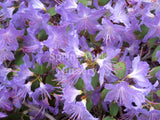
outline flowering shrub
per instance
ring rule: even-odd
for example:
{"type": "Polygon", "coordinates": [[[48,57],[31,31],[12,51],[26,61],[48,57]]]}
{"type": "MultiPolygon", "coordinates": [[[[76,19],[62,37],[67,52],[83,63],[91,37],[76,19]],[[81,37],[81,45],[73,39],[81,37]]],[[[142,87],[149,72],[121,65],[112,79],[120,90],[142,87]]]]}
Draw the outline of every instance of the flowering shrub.
{"type": "Polygon", "coordinates": [[[91,3],[86,0],[0,0],[0,119],[9,120],[62,120],[128,120],[160,120],[160,86],[159,84],[160,76],[160,0],[93,0],[91,3]]]}

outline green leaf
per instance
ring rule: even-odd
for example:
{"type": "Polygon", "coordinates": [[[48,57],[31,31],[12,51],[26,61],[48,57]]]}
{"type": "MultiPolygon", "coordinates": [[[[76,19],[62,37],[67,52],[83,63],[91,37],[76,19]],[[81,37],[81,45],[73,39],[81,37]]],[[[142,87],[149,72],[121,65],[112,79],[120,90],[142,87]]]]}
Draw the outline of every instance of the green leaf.
{"type": "Polygon", "coordinates": [[[141,32],[142,30],[141,34],[140,39],[144,38],[144,37],[148,32],[149,28],[147,26],[143,25],[141,25],[141,32]]]}
{"type": "Polygon", "coordinates": [[[48,9],[48,14],[49,12],[50,16],[52,16],[56,15],[55,8],[56,7],[51,7],[53,8],[48,9]]]}
{"type": "Polygon", "coordinates": [[[160,72],[160,66],[159,66],[152,68],[152,69],[149,74],[151,76],[155,76],[155,75],[159,70],[160,72]]]}
{"type": "Polygon", "coordinates": [[[8,114],[8,116],[3,120],[20,120],[22,115],[21,113],[12,113],[8,114]]]}
{"type": "Polygon", "coordinates": [[[106,58],[107,55],[108,54],[104,53],[100,55],[99,58],[99,59],[103,59],[106,58]]]}
{"type": "Polygon", "coordinates": [[[141,27],[141,31],[143,32],[138,31],[140,30],[135,30],[133,33],[136,35],[137,39],[143,39],[144,37],[148,32],[149,28],[147,26],[143,25],[139,26],[141,27]]]}
{"type": "Polygon", "coordinates": [[[148,39],[148,43],[150,48],[153,48],[157,39],[158,39],[158,37],[154,37],[156,38],[148,39]]]}
{"type": "Polygon", "coordinates": [[[47,83],[53,86],[56,86],[57,85],[57,81],[51,81],[56,78],[54,76],[53,74],[49,74],[49,76],[48,74],[45,80],[45,83],[47,83]]]}
{"type": "Polygon", "coordinates": [[[91,83],[94,89],[99,85],[98,77],[98,73],[96,72],[94,76],[93,78],[92,76],[92,80],[91,83]]]}
{"type": "Polygon", "coordinates": [[[48,37],[48,35],[47,35],[45,30],[43,29],[41,30],[40,31],[38,35],[38,39],[40,39],[40,41],[46,40],[48,37]]]}
{"type": "Polygon", "coordinates": [[[110,90],[104,89],[103,90],[101,94],[101,100],[103,101],[106,95],[109,91],[110,90]]]}
{"type": "Polygon", "coordinates": [[[40,82],[38,81],[34,81],[36,82],[33,82],[31,86],[31,90],[33,91],[37,88],[39,88],[40,84],[39,86],[40,82]]]}
{"type": "Polygon", "coordinates": [[[60,64],[56,67],[60,70],[61,70],[66,66],[62,63],[60,64]]]}
{"type": "Polygon", "coordinates": [[[151,105],[155,108],[154,109],[160,110],[160,103],[159,104],[155,104],[151,105]]]}
{"type": "Polygon", "coordinates": [[[125,75],[126,70],[126,66],[124,62],[118,62],[118,63],[114,65],[115,75],[120,79],[122,79],[125,75]]]}
{"type": "Polygon", "coordinates": [[[92,101],[93,100],[89,99],[86,104],[87,108],[87,109],[89,112],[92,108],[93,104],[92,105],[92,101]]]}
{"type": "Polygon", "coordinates": [[[84,6],[87,6],[87,0],[78,0],[78,2],[82,3],[84,6]]]}
{"type": "Polygon", "coordinates": [[[78,90],[83,90],[83,88],[85,88],[84,82],[83,82],[82,78],[79,78],[78,82],[74,85],[78,90]]]}
{"type": "Polygon", "coordinates": [[[42,75],[41,67],[37,62],[35,65],[35,69],[32,69],[30,70],[36,74],[38,74],[42,75]]]}
{"type": "Polygon", "coordinates": [[[154,51],[152,55],[152,62],[155,61],[159,60],[158,59],[156,56],[155,58],[157,51],[160,51],[160,46],[157,46],[157,47],[154,51]]]}
{"type": "Polygon", "coordinates": [[[24,63],[23,58],[24,55],[23,54],[21,51],[17,51],[15,57],[15,62],[14,63],[19,66],[24,63]]]}
{"type": "Polygon", "coordinates": [[[118,57],[114,57],[111,61],[112,61],[112,63],[118,62],[119,60],[119,58],[118,57]]]}
{"type": "Polygon", "coordinates": [[[159,89],[156,93],[160,98],[160,91],[159,89]]]}
{"type": "Polygon", "coordinates": [[[153,93],[150,92],[146,97],[149,101],[153,101],[153,93]]]}
{"type": "Polygon", "coordinates": [[[114,118],[112,118],[109,116],[106,117],[102,120],[117,120],[114,118]]]}
{"type": "Polygon", "coordinates": [[[51,70],[52,66],[51,68],[51,63],[50,66],[46,66],[48,65],[48,62],[44,63],[41,67],[41,65],[37,63],[35,65],[35,69],[30,68],[32,72],[34,72],[36,74],[42,75],[48,71],[51,70]]]}
{"type": "Polygon", "coordinates": [[[68,25],[67,29],[67,33],[70,29],[70,28],[68,25]]]}
{"type": "Polygon", "coordinates": [[[46,73],[47,71],[47,64],[49,63],[45,62],[47,63],[44,63],[41,67],[42,74],[46,73]]]}
{"type": "Polygon", "coordinates": [[[117,104],[117,103],[112,102],[112,103],[109,110],[111,115],[114,116],[116,116],[118,113],[119,108],[117,104]]]}
{"type": "Polygon", "coordinates": [[[98,5],[103,6],[109,2],[111,0],[98,0],[98,5]]]}
{"type": "Polygon", "coordinates": [[[92,55],[89,51],[85,51],[85,56],[86,54],[85,58],[87,61],[88,59],[92,61],[93,59],[92,55]]]}

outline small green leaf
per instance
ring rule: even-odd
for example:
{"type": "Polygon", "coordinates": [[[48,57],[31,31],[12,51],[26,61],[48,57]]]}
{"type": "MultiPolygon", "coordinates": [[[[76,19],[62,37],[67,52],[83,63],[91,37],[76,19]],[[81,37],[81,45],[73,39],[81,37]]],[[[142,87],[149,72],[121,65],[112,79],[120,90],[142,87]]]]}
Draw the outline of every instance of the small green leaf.
{"type": "Polygon", "coordinates": [[[9,113],[11,114],[7,114],[9,115],[5,118],[3,119],[6,120],[20,120],[22,115],[21,113],[9,113]]]}
{"type": "Polygon", "coordinates": [[[109,2],[111,0],[98,0],[98,5],[103,6],[109,2]]]}
{"type": "Polygon", "coordinates": [[[159,66],[152,68],[152,69],[149,74],[151,76],[155,76],[155,75],[159,70],[160,72],[160,66],[159,66]]]}
{"type": "Polygon", "coordinates": [[[91,83],[94,89],[98,86],[99,83],[98,78],[98,73],[96,72],[94,76],[93,78],[92,76],[92,82],[91,83]]]}
{"type": "Polygon", "coordinates": [[[56,7],[51,7],[53,8],[48,9],[48,14],[49,12],[50,16],[52,16],[56,15],[55,8],[56,7]]]}
{"type": "Polygon", "coordinates": [[[47,68],[48,62],[44,63],[41,67],[42,74],[46,73],[47,72],[47,68]]]}
{"type": "Polygon", "coordinates": [[[89,51],[85,51],[85,56],[86,54],[85,58],[87,61],[88,59],[92,61],[93,59],[92,55],[89,51]]]}
{"type": "Polygon", "coordinates": [[[157,47],[154,51],[152,55],[152,62],[155,61],[159,60],[158,59],[156,56],[155,58],[157,51],[160,51],[160,46],[157,46],[157,47]]]}
{"type": "Polygon", "coordinates": [[[120,79],[122,79],[125,75],[126,70],[126,66],[124,62],[118,62],[118,63],[114,65],[115,75],[120,79]]]}
{"type": "Polygon", "coordinates": [[[110,90],[104,89],[103,90],[101,94],[101,100],[103,101],[106,95],[109,91],[110,90]]]}
{"type": "Polygon", "coordinates": [[[155,108],[154,109],[160,110],[160,103],[159,104],[155,104],[151,105],[155,108]]]}
{"type": "Polygon", "coordinates": [[[68,25],[67,29],[67,33],[70,29],[70,28],[68,25]]]}
{"type": "Polygon", "coordinates": [[[93,104],[92,105],[92,101],[93,100],[89,99],[86,104],[87,108],[87,109],[89,112],[92,108],[93,104]]]}
{"type": "Polygon", "coordinates": [[[108,54],[104,53],[100,55],[99,58],[99,59],[103,59],[106,58],[107,55],[108,54]]]}
{"type": "Polygon", "coordinates": [[[35,74],[39,74],[42,75],[41,67],[37,62],[35,65],[35,69],[31,69],[33,73],[34,72],[35,74]]]}
{"type": "Polygon", "coordinates": [[[83,88],[85,88],[84,82],[83,82],[82,78],[79,78],[78,82],[74,85],[78,90],[83,90],[83,88]]]}
{"type": "Polygon", "coordinates": [[[14,63],[19,66],[24,63],[23,58],[24,55],[23,54],[21,51],[17,51],[15,57],[15,62],[14,63]]]}
{"type": "Polygon", "coordinates": [[[117,104],[117,103],[112,102],[112,103],[109,110],[111,115],[114,116],[116,116],[118,113],[119,108],[117,104]]]}
{"type": "Polygon", "coordinates": [[[78,2],[82,3],[84,6],[87,6],[87,0],[78,0],[78,2]]]}
{"type": "Polygon", "coordinates": [[[117,120],[114,118],[112,118],[109,116],[106,117],[102,120],[117,120]]]}
{"type": "Polygon", "coordinates": [[[52,75],[54,74],[51,74],[47,75],[47,76],[45,80],[45,83],[47,83],[53,86],[56,86],[57,82],[58,81],[54,81],[52,80],[56,78],[52,75]]]}
{"type": "Polygon", "coordinates": [[[158,37],[154,37],[156,38],[148,39],[148,43],[150,48],[153,48],[157,39],[158,39],[158,37]]]}
{"type": "Polygon", "coordinates": [[[159,89],[156,93],[160,98],[160,91],[159,89]]]}
{"type": "Polygon", "coordinates": [[[0,30],[2,28],[2,24],[0,22],[0,30]]]}
{"type": "Polygon", "coordinates": [[[140,39],[144,38],[144,37],[148,32],[149,28],[147,26],[143,25],[141,25],[141,32],[142,30],[141,34],[140,39]]]}
{"type": "Polygon", "coordinates": [[[61,70],[66,66],[62,63],[60,64],[56,67],[60,70],[61,70]]]}
{"type": "Polygon", "coordinates": [[[45,30],[43,29],[41,30],[40,31],[38,35],[38,39],[40,39],[40,41],[46,40],[48,37],[48,35],[47,35],[45,30]]]}
{"type": "Polygon", "coordinates": [[[153,101],[153,93],[150,92],[146,97],[149,101],[153,101]]]}
{"type": "Polygon", "coordinates": [[[118,57],[114,57],[111,61],[114,63],[119,61],[119,58],[118,57]]]}
{"type": "Polygon", "coordinates": [[[33,91],[40,86],[39,84],[41,83],[38,81],[36,81],[32,83],[31,90],[33,91]]]}
{"type": "Polygon", "coordinates": [[[148,33],[149,29],[147,26],[143,25],[139,26],[141,27],[141,31],[143,32],[141,32],[138,30],[136,30],[133,32],[137,38],[138,39],[143,39],[147,33],[148,33]]]}

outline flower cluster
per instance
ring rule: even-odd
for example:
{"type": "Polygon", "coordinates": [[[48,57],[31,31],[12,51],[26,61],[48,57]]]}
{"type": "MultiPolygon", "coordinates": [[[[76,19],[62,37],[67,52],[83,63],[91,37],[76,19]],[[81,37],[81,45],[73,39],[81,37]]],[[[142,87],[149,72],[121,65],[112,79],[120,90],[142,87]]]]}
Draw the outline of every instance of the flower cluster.
{"type": "Polygon", "coordinates": [[[0,0],[0,91],[0,118],[5,118],[10,119],[15,113],[17,119],[24,119],[39,120],[47,118],[52,120],[56,119],[89,120],[98,120],[119,119],[130,120],[134,119],[143,120],[160,120],[160,84],[159,86],[160,75],[160,0],[92,0],[92,2],[85,0],[0,0]]]}

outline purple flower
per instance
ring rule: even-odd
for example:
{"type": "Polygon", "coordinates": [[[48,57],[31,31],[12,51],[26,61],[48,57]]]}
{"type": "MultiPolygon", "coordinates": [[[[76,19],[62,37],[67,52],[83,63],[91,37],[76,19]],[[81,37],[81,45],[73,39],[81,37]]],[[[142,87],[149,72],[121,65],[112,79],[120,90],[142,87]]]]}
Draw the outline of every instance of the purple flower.
{"type": "Polygon", "coordinates": [[[56,10],[60,10],[63,9],[68,12],[70,12],[76,9],[77,9],[78,4],[77,6],[77,0],[65,0],[63,3],[58,6],[56,6],[56,10]]]}
{"type": "Polygon", "coordinates": [[[127,50],[130,55],[130,56],[134,56],[134,55],[138,54],[139,46],[140,42],[137,40],[135,41],[133,41],[131,45],[129,45],[131,46],[127,48],[127,50]]]}
{"type": "Polygon", "coordinates": [[[145,109],[143,109],[142,113],[139,118],[140,118],[140,120],[148,119],[149,120],[159,120],[160,118],[160,111],[155,109],[152,107],[151,106],[150,111],[148,111],[145,109]]]}
{"type": "Polygon", "coordinates": [[[50,48],[48,49],[61,49],[59,48],[63,49],[68,46],[68,42],[69,40],[67,34],[66,27],[60,26],[51,26],[53,27],[49,26],[47,27],[48,31],[48,38],[47,40],[43,42],[45,46],[46,45],[48,47],[50,48]]]}
{"type": "Polygon", "coordinates": [[[40,94],[42,98],[42,100],[45,99],[49,99],[47,98],[51,99],[51,97],[49,93],[54,91],[55,88],[51,85],[49,84],[43,84],[41,81],[40,83],[40,87],[35,90],[35,91],[32,95],[33,99],[37,101],[38,103],[40,94]]]}
{"type": "Polygon", "coordinates": [[[102,88],[99,88],[95,90],[92,95],[91,98],[93,105],[98,105],[98,104],[100,101],[100,95],[101,97],[100,90],[102,88]]]}
{"type": "Polygon", "coordinates": [[[5,29],[0,29],[0,36],[1,42],[0,40],[1,47],[0,45],[0,50],[6,48],[10,49],[5,51],[13,50],[16,51],[19,46],[16,38],[24,33],[23,32],[23,31],[16,30],[13,24],[11,22],[9,26],[10,27],[8,27],[5,29]]]}
{"type": "Polygon", "coordinates": [[[11,50],[4,48],[2,49],[0,49],[0,63],[1,65],[4,61],[8,60],[11,61],[15,59],[13,53],[12,54],[11,50]]]}
{"type": "Polygon", "coordinates": [[[7,0],[6,2],[2,3],[0,1],[0,5],[2,8],[0,11],[0,21],[6,20],[8,18],[12,18],[12,15],[15,8],[10,6],[12,5],[12,1],[7,0]]]}
{"type": "Polygon", "coordinates": [[[95,39],[97,40],[101,40],[99,39],[103,38],[105,43],[108,44],[113,42],[114,43],[115,43],[122,40],[123,33],[125,28],[124,27],[120,25],[114,24],[109,20],[105,18],[103,18],[102,21],[102,26],[99,26],[99,29],[100,31],[97,35],[95,39]]]}
{"type": "Polygon", "coordinates": [[[21,70],[17,72],[17,77],[16,75],[13,79],[13,83],[16,85],[21,85],[25,83],[26,79],[30,77],[31,76],[33,76],[33,72],[30,71],[28,67],[28,66],[25,65],[25,64],[21,64],[23,65],[20,65],[19,70],[21,70]]]}
{"type": "Polygon", "coordinates": [[[56,78],[57,76],[57,82],[58,80],[60,84],[61,83],[63,87],[66,87],[70,85],[75,85],[80,77],[83,79],[85,86],[86,90],[91,91],[89,90],[93,90],[93,86],[91,85],[91,81],[92,79],[90,78],[94,76],[94,73],[92,69],[86,70],[86,67],[89,66],[85,63],[84,63],[81,65],[79,65],[79,62],[77,66],[76,64],[75,66],[76,62],[73,67],[72,68],[68,67],[63,68],[63,70],[59,70],[61,71],[57,70],[56,78]]]}
{"type": "Polygon", "coordinates": [[[2,112],[0,112],[0,118],[8,117],[7,116],[7,114],[2,112]]]}
{"type": "Polygon", "coordinates": [[[136,56],[132,62],[132,72],[129,74],[128,75],[129,78],[133,78],[134,81],[138,86],[143,87],[147,87],[151,85],[151,84],[147,78],[146,77],[149,70],[150,69],[148,64],[149,63],[140,61],[140,56],[137,56],[137,58],[136,56]]]}
{"type": "Polygon", "coordinates": [[[125,10],[125,3],[126,5],[125,1],[119,1],[121,0],[117,1],[114,7],[111,6],[111,1],[109,2],[110,3],[104,6],[106,9],[109,9],[112,15],[110,17],[111,20],[113,20],[113,22],[120,23],[125,23],[123,24],[127,27],[125,28],[129,28],[130,24],[128,17],[125,10]]]}
{"type": "Polygon", "coordinates": [[[144,18],[143,22],[148,28],[149,26],[149,30],[146,36],[144,37],[143,42],[147,42],[148,39],[154,37],[160,37],[159,33],[160,35],[160,20],[159,22],[160,17],[160,13],[157,13],[155,17],[154,18],[150,18],[146,17],[144,18]]]}
{"type": "Polygon", "coordinates": [[[68,37],[69,41],[68,42],[68,47],[64,50],[66,50],[66,54],[67,52],[68,54],[72,52],[74,52],[76,56],[77,57],[81,57],[85,55],[85,54],[80,48],[79,50],[80,43],[79,34],[78,36],[77,30],[70,30],[69,33],[68,37]]]}
{"type": "Polygon", "coordinates": [[[114,85],[110,84],[106,84],[105,87],[106,89],[110,89],[111,91],[108,92],[104,100],[104,102],[108,101],[110,102],[114,101],[118,103],[119,105],[123,105],[128,108],[133,108],[135,109],[142,108],[142,103],[146,102],[145,101],[145,97],[144,94],[140,91],[137,90],[130,87],[129,87],[128,83],[127,83],[124,81],[121,82],[121,83],[114,85]],[[134,104],[136,105],[133,105],[134,104]]]}
{"type": "Polygon", "coordinates": [[[69,87],[65,87],[63,90],[63,97],[65,100],[66,101],[69,103],[71,103],[74,102],[72,103],[76,102],[76,97],[82,93],[82,91],[81,90],[77,90],[76,88],[72,86],[67,86],[69,87]]]}
{"type": "Polygon", "coordinates": [[[28,3],[30,3],[34,9],[46,10],[46,9],[43,3],[39,0],[32,0],[28,3]]]}
{"type": "Polygon", "coordinates": [[[18,108],[20,108],[22,103],[24,102],[26,97],[27,97],[27,95],[31,96],[32,93],[31,88],[32,83],[30,82],[28,82],[28,83],[21,86],[17,86],[18,88],[18,90],[14,93],[15,95],[13,97],[13,104],[18,108]]]}
{"type": "Polygon", "coordinates": [[[38,41],[35,37],[34,33],[31,32],[31,33],[26,36],[24,36],[24,42],[25,42],[23,47],[23,51],[27,53],[32,53],[41,52],[43,47],[43,43],[38,41]]]}
{"type": "Polygon", "coordinates": [[[0,67],[0,82],[7,80],[7,74],[13,70],[9,68],[5,68],[3,64],[1,64],[0,67]]]}
{"type": "Polygon", "coordinates": [[[96,61],[99,65],[100,67],[98,71],[99,75],[99,81],[101,86],[104,82],[104,78],[112,78],[107,80],[110,82],[112,82],[116,80],[115,76],[110,72],[113,71],[111,60],[113,58],[118,54],[119,54],[120,50],[120,49],[113,50],[112,48],[107,48],[106,53],[107,53],[107,57],[103,59],[99,59],[99,57],[96,61]]]}
{"type": "Polygon", "coordinates": [[[27,7],[26,7],[24,2],[22,2],[19,7],[19,9],[12,17],[11,21],[15,26],[17,28],[23,29],[27,26],[26,22],[28,21],[30,15],[31,14],[27,12],[27,7]]]}
{"type": "Polygon", "coordinates": [[[106,10],[100,9],[102,10],[97,10],[91,9],[87,7],[86,8],[83,4],[79,3],[78,5],[77,12],[78,10],[78,14],[73,14],[75,13],[70,14],[69,18],[70,17],[69,21],[70,20],[72,22],[76,23],[76,27],[78,31],[79,32],[83,30],[89,30],[87,31],[91,34],[95,34],[95,33],[98,29],[97,30],[97,25],[99,25],[97,20],[102,16],[105,11],[106,10]]]}
{"type": "Polygon", "coordinates": [[[0,108],[3,108],[1,109],[9,111],[13,110],[13,106],[10,100],[9,99],[10,94],[5,88],[1,90],[0,93],[0,97],[1,95],[0,100],[0,108]]]}
{"type": "Polygon", "coordinates": [[[85,100],[80,101],[82,102],[71,103],[65,102],[64,105],[64,109],[63,107],[64,112],[72,116],[70,117],[74,120],[83,120],[81,119],[86,120],[98,120],[98,118],[95,118],[87,111],[86,106],[85,100]]]}

